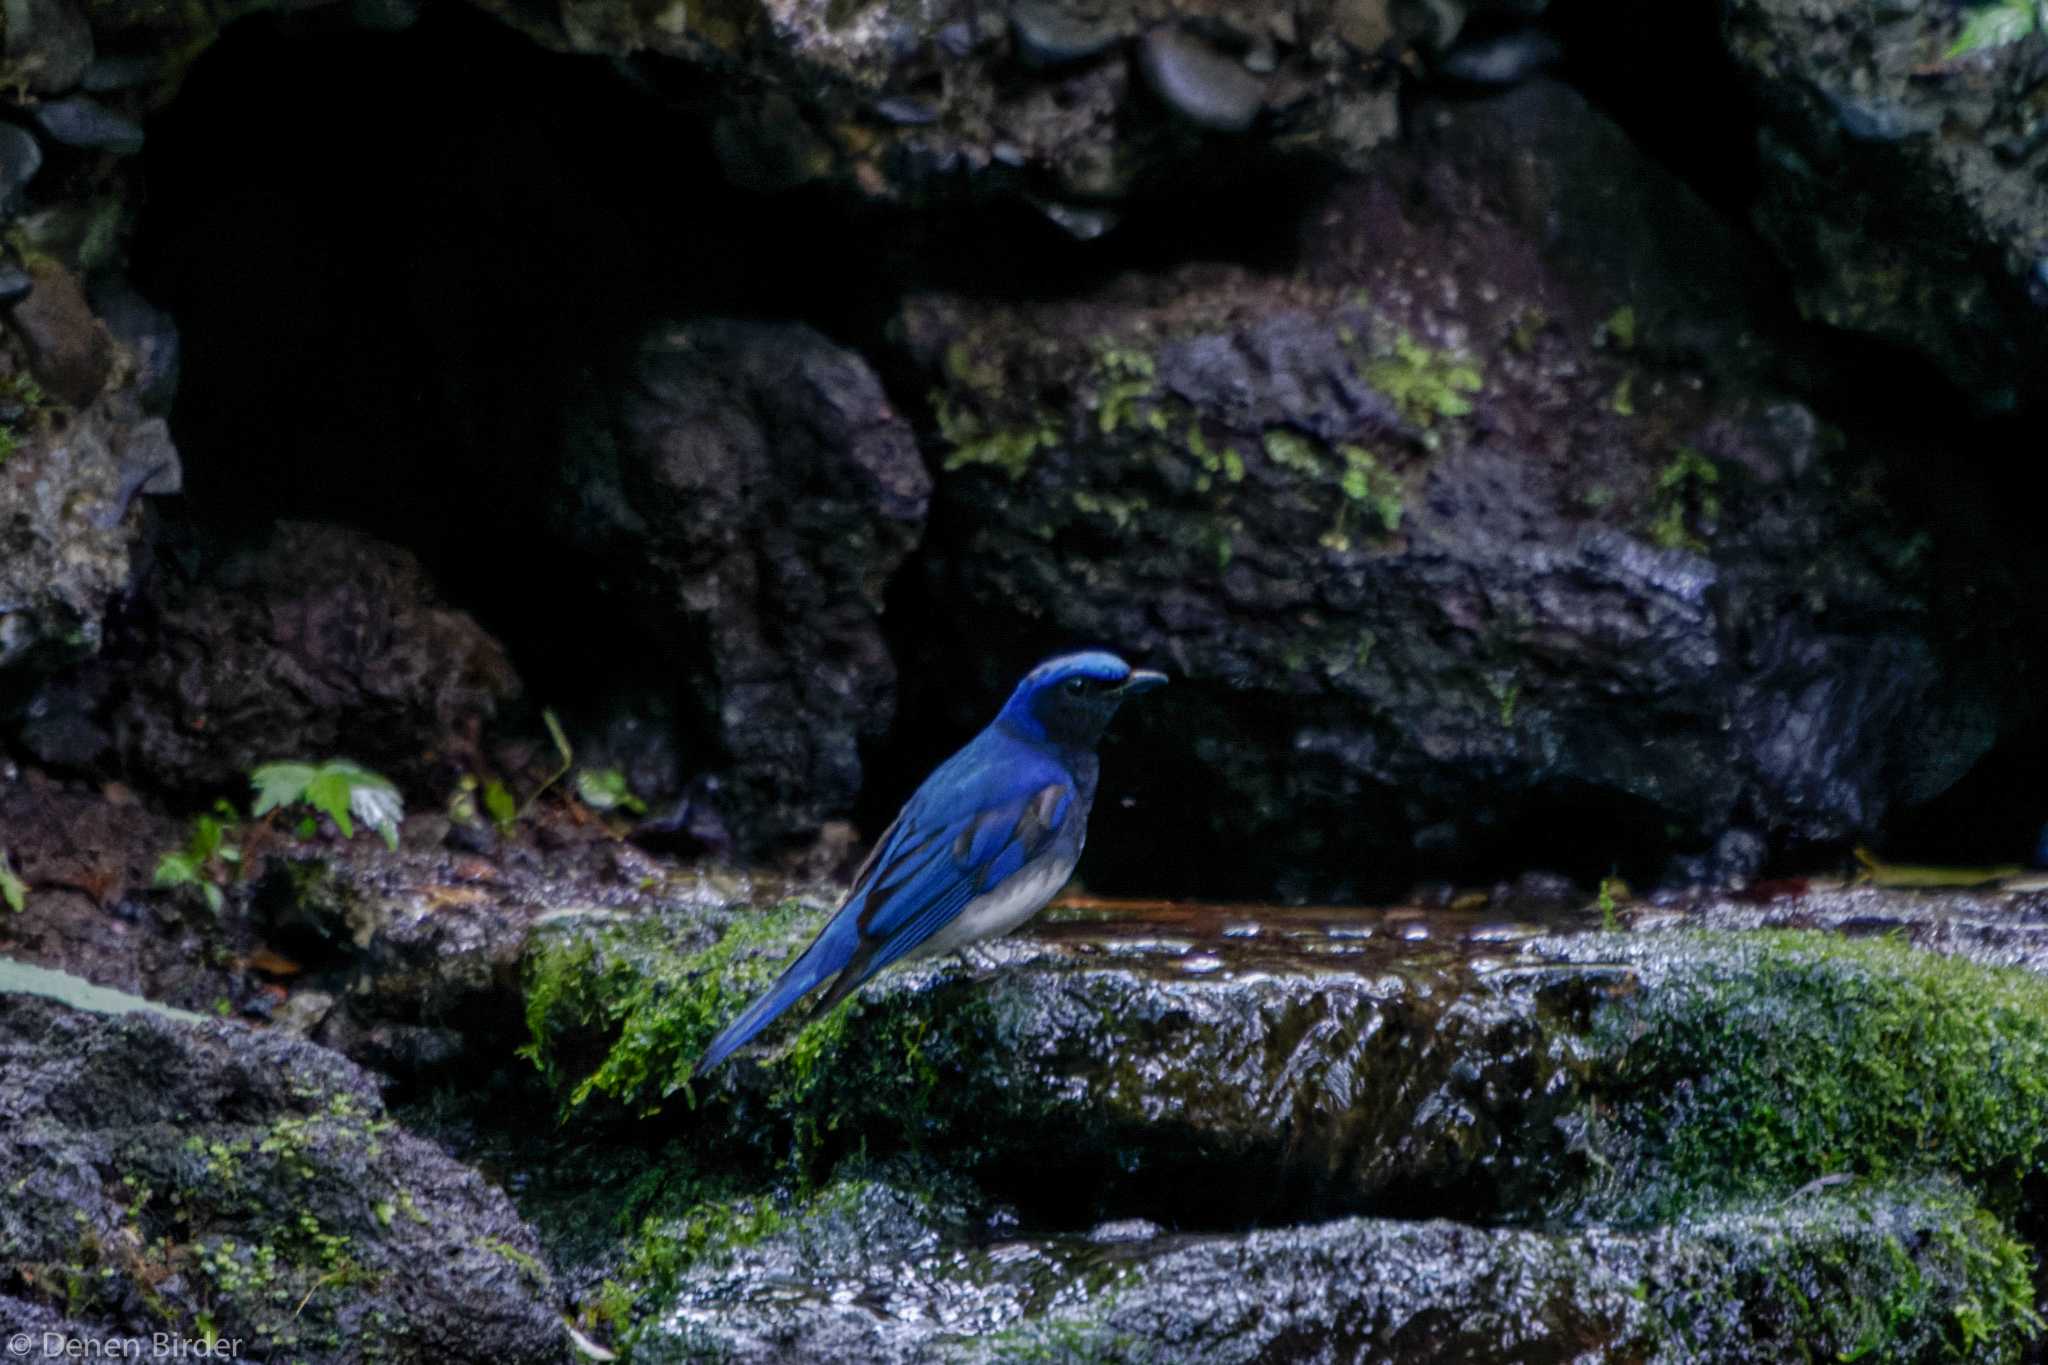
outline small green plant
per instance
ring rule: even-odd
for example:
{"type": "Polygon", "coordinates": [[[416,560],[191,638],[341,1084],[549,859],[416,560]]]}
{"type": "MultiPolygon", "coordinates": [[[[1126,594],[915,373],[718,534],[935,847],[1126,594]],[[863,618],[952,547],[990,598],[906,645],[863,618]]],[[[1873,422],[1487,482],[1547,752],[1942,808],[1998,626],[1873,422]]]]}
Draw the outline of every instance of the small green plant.
{"type": "Polygon", "coordinates": [[[483,788],[483,802],[485,811],[501,831],[509,828],[517,819],[519,812],[518,803],[504,783],[493,777],[485,782],[483,788]]]}
{"type": "Polygon", "coordinates": [[[647,810],[646,803],[633,793],[623,772],[616,768],[584,769],[578,772],[575,785],[578,797],[587,805],[598,811],[623,810],[634,815],[644,815],[647,810]]]}
{"type": "Polygon", "coordinates": [[[25,909],[27,885],[12,869],[8,854],[0,849],[0,902],[4,902],[11,911],[20,912],[25,909]]]}
{"type": "Polygon", "coordinates": [[[1597,902],[1601,915],[1603,929],[1610,932],[1618,929],[1617,906],[1631,895],[1631,891],[1627,884],[1617,876],[1607,876],[1599,884],[1597,902]]]}
{"type": "Polygon", "coordinates": [[[196,887],[210,910],[218,915],[224,906],[223,884],[231,880],[243,857],[236,837],[240,821],[233,807],[224,800],[216,802],[212,812],[196,817],[188,840],[182,848],[162,855],[155,870],[152,883],[157,888],[196,887]]]}
{"type": "Polygon", "coordinates": [[[2048,0],[1994,0],[1976,9],[1965,23],[1957,38],[1944,54],[1946,60],[2016,43],[2037,33],[2048,32],[2048,0]]]}
{"type": "Polygon", "coordinates": [[[403,800],[396,786],[385,777],[346,760],[334,759],[318,765],[294,762],[272,763],[257,767],[250,776],[258,797],[251,813],[259,818],[281,807],[302,803],[329,817],[345,838],[354,838],[354,821],[358,819],[378,833],[390,849],[397,849],[397,824],[403,817],[403,800]]]}

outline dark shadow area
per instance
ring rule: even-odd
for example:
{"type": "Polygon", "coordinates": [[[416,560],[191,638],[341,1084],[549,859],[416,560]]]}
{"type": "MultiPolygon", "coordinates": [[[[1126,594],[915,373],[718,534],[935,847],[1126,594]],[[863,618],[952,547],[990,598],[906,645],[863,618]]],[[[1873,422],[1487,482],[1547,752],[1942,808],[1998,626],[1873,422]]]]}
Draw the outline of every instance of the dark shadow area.
{"type": "Polygon", "coordinates": [[[1631,138],[1691,186],[1731,221],[1745,223],[1758,185],[1757,156],[1749,93],[1720,36],[1721,6],[1705,3],[1635,5],[1612,0],[1558,0],[1544,16],[1543,25],[1558,36],[1565,53],[1557,74],[1581,91],[1628,132],[1631,138]]]}

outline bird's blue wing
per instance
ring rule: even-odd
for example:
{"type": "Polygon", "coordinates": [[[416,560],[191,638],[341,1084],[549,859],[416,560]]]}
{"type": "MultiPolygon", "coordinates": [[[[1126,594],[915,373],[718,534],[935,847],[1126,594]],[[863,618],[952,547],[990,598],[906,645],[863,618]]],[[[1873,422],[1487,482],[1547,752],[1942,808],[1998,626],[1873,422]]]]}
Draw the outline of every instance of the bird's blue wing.
{"type": "Polygon", "coordinates": [[[914,950],[975,898],[997,887],[1048,848],[1073,810],[1073,780],[1064,769],[1046,760],[1014,762],[992,774],[990,765],[974,764],[965,773],[938,772],[906,809],[858,875],[847,908],[856,914],[862,943],[862,979],[914,950]]]}

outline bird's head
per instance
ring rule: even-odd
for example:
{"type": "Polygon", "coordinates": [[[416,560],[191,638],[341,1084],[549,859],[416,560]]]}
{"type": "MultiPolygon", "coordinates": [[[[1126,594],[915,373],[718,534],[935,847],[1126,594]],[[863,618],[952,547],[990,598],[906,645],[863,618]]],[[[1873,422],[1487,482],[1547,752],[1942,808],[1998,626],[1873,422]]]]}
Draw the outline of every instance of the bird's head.
{"type": "Polygon", "coordinates": [[[1165,674],[1133,668],[1117,656],[1100,650],[1058,656],[1035,667],[1018,685],[998,718],[1023,734],[1087,748],[1097,743],[1122,701],[1166,683],[1165,674]]]}

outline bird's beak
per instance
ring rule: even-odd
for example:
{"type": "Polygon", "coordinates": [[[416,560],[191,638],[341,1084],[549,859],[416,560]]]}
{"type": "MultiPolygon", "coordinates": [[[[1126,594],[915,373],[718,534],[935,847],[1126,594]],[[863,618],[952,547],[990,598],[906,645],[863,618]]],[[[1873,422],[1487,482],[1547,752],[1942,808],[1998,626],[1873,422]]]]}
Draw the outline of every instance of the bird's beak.
{"type": "Polygon", "coordinates": [[[1152,690],[1165,684],[1168,680],[1166,675],[1159,672],[1144,670],[1134,670],[1124,682],[1118,686],[1116,690],[1119,696],[1127,698],[1152,690]]]}

